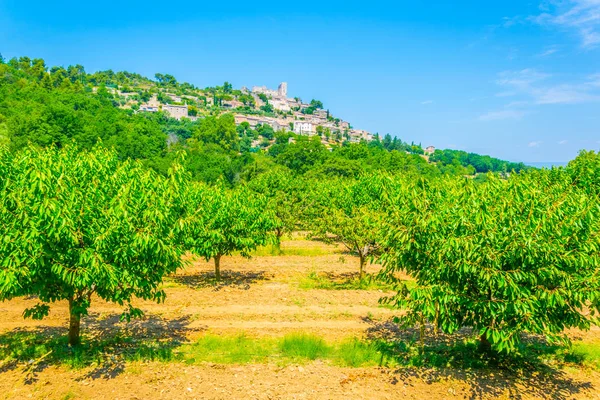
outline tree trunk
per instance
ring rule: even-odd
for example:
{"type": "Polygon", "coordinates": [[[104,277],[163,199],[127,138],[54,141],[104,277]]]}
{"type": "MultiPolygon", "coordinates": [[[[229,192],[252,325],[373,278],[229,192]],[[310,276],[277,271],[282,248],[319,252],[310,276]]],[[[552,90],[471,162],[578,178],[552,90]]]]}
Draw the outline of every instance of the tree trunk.
{"type": "Polygon", "coordinates": [[[276,236],[275,251],[277,256],[281,255],[281,239],[283,236],[283,230],[282,230],[279,228],[277,228],[276,232],[276,236]]]}
{"type": "Polygon", "coordinates": [[[423,349],[424,347],[425,328],[425,319],[423,315],[421,315],[420,326],[420,331],[419,329],[420,337],[420,344],[423,349]]]}
{"type": "Polygon", "coordinates": [[[69,323],[68,344],[71,346],[76,346],[80,344],[80,328],[81,314],[74,309],[75,307],[74,300],[70,298],[69,303],[69,307],[70,319],[69,323]]]}
{"type": "Polygon", "coordinates": [[[365,264],[365,256],[361,253],[359,253],[360,265],[359,274],[359,278],[362,280],[364,278],[365,272],[364,268],[365,264]]]}
{"type": "Polygon", "coordinates": [[[438,329],[439,323],[440,310],[439,301],[436,300],[435,303],[435,312],[434,331],[434,335],[436,336],[438,335],[439,327],[438,329]]]}
{"type": "Polygon", "coordinates": [[[215,277],[217,281],[221,281],[220,264],[221,255],[219,254],[214,257],[215,263],[215,277]]]}
{"type": "Polygon", "coordinates": [[[483,333],[480,337],[479,347],[479,351],[481,352],[488,353],[491,351],[491,344],[489,341],[486,333],[483,333]]]}

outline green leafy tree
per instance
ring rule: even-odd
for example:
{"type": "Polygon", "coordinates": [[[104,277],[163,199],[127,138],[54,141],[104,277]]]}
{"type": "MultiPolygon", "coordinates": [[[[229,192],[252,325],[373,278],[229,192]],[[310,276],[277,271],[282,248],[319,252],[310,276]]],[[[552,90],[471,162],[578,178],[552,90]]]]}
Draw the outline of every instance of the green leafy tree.
{"type": "Polygon", "coordinates": [[[254,107],[255,105],[255,100],[253,96],[249,94],[242,94],[238,96],[238,100],[247,106],[254,107]]]}
{"type": "Polygon", "coordinates": [[[596,195],[600,194],[600,154],[593,151],[581,151],[579,155],[569,163],[567,168],[574,184],[591,194],[596,195]]]}
{"type": "Polygon", "coordinates": [[[234,116],[231,114],[225,114],[219,117],[210,116],[203,119],[199,123],[197,131],[194,133],[194,137],[205,143],[213,143],[218,145],[227,150],[237,150],[239,146],[239,137],[236,129],[234,116]]]}
{"type": "Polygon", "coordinates": [[[310,106],[313,107],[315,109],[323,109],[323,103],[321,101],[313,99],[312,101],[311,99],[310,106]]]}
{"type": "Polygon", "coordinates": [[[270,113],[274,112],[274,108],[273,107],[270,103],[266,103],[266,104],[260,107],[260,109],[266,113],[270,113]]]}
{"type": "Polygon", "coordinates": [[[0,222],[3,227],[3,238],[0,245],[0,301],[24,295],[36,296],[41,303],[25,311],[24,316],[40,319],[48,314],[50,302],[68,300],[70,317],[68,339],[72,346],[80,343],[81,316],[87,314],[93,295],[128,307],[123,316],[127,318],[141,314],[141,310],[132,307],[130,303],[133,297],[162,302],[166,295],[159,287],[164,275],[175,271],[181,264],[181,253],[175,245],[172,234],[177,215],[174,211],[172,197],[178,190],[178,186],[154,173],[133,162],[121,163],[114,152],[98,148],[90,152],[83,152],[72,146],[62,149],[29,149],[13,154],[4,149],[0,150],[0,222]]]}
{"type": "Polygon", "coordinates": [[[265,196],[267,200],[267,208],[273,212],[276,219],[274,230],[278,247],[282,237],[287,234],[291,234],[302,222],[304,213],[304,209],[307,205],[307,195],[308,191],[303,180],[299,178],[290,177],[289,173],[284,170],[278,169],[270,169],[269,171],[256,177],[249,182],[249,187],[253,190],[265,196]]]}
{"type": "Polygon", "coordinates": [[[185,197],[189,214],[182,224],[184,233],[183,241],[187,250],[208,260],[213,259],[215,264],[215,276],[216,280],[221,280],[221,257],[238,252],[245,257],[250,257],[250,252],[258,247],[269,243],[272,239],[272,231],[277,227],[272,211],[268,210],[265,197],[257,194],[244,187],[232,190],[220,185],[213,187],[207,187],[199,184],[191,186],[185,197]]]}
{"type": "Polygon", "coordinates": [[[312,227],[313,234],[325,241],[341,243],[348,250],[359,257],[359,275],[361,279],[364,277],[366,264],[369,256],[376,255],[379,249],[376,239],[378,231],[381,227],[382,214],[379,209],[380,205],[379,196],[381,186],[379,179],[373,176],[366,176],[357,180],[349,181],[342,180],[337,182],[329,180],[316,187],[314,191],[319,200],[313,202],[319,210],[317,218],[313,218],[312,227]]]}
{"type": "Polygon", "coordinates": [[[509,352],[516,351],[523,333],[539,334],[558,339],[565,328],[589,329],[600,298],[599,252],[600,246],[600,209],[597,201],[572,185],[569,175],[563,169],[516,175],[505,181],[490,174],[486,183],[476,183],[468,179],[445,179],[433,182],[397,182],[394,189],[388,193],[386,234],[380,241],[386,249],[382,274],[392,281],[396,271],[404,270],[416,279],[416,288],[404,287],[388,301],[395,306],[408,309],[401,319],[406,323],[431,324],[449,335],[464,327],[472,327],[479,336],[481,349],[509,352]],[[584,312],[589,306],[592,314],[584,312]]]}
{"type": "Polygon", "coordinates": [[[287,167],[296,172],[303,173],[315,166],[321,164],[328,156],[328,152],[318,136],[312,138],[302,137],[297,137],[295,143],[287,144],[281,144],[282,148],[281,152],[276,146],[270,154],[276,155],[276,162],[287,167]]]}

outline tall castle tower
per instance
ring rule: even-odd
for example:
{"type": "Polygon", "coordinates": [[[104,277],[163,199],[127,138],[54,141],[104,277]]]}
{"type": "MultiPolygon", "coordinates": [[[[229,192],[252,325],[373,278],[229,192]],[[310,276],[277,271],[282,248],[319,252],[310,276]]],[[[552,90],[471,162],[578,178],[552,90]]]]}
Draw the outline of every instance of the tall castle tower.
{"type": "Polygon", "coordinates": [[[281,82],[278,87],[278,92],[279,96],[286,98],[287,98],[287,82],[281,82]]]}

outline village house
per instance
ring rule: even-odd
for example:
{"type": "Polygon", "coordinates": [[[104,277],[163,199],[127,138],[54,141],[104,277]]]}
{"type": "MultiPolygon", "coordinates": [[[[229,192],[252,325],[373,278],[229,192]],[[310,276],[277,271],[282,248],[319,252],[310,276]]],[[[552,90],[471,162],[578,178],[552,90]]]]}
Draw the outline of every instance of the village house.
{"type": "Polygon", "coordinates": [[[434,154],[435,150],[435,147],[433,146],[428,146],[428,147],[424,149],[424,153],[427,155],[431,155],[434,154]]]}
{"type": "Polygon", "coordinates": [[[268,102],[273,106],[274,109],[282,111],[287,112],[291,111],[291,107],[289,105],[287,101],[283,100],[275,99],[273,99],[268,102]]]}
{"type": "Polygon", "coordinates": [[[247,116],[238,114],[235,114],[234,116],[235,124],[238,125],[239,125],[244,122],[248,122],[249,124],[248,118],[247,116]]]}
{"type": "Polygon", "coordinates": [[[232,100],[228,101],[224,101],[221,105],[225,108],[235,108],[242,107],[243,105],[243,103],[239,101],[235,100],[232,100]]]}
{"type": "Polygon", "coordinates": [[[296,134],[305,135],[311,136],[315,134],[315,128],[312,123],[303,121],[295,121],[294,124],[294,131],[296,134]]]}
{"type": "Polygon", "coordinates": [[[179,120],[182,118],[187,118],[188,116],[188,106],[186,105],[174,105],[164,104],[162,107],[162,111],[164,112],[171,117],[176,119],[179,120]]]}
{"type": "Polygon", "coordinates": [[[157,112],[159,111],[159,107],[157,105],[143,104],[141,105],[140,106],[139,111],[146,112],[157,112]]]}
{"type": "Polygon", "coordinates": [[[182,98],[179,96],[172,94],[167,93],[167,95],[172,101],[176,103],[180,103],[182,102],[182,98]]]}
{"type": "MultiPolygon", "coordinates": [[[[301,100],[296,98],[287,98],[287,82],[282,82],[276,90],[270,89],[265,86],[253,86],[250,92],[259,108],[267,103],[258,97],[259,94],[264,94],[269,98],[268,102],[275,110],[286,113],[290,113],[292,115],[278,118],[263,117],[246,115],[235,115],[235,121],[237,125],[247,121],[252,129],[259,125],[269,124],[275,131],[284,130],[291,130],[296,134],[312,136],[316,134],[317,127],[321,127],[325,130],[329,130],[332,135],[344,131],[349,131],[349,139],[354,142],[359,142],[363,140],[369,141],[373,140],[373,135],[367,131],[350,129],[350,124],[344,120],[329,121],[329,111],[322,109],[316,109],[313,114],[305,114],[301,111],[312,106],[310,104],[301,102],[301,100]]],[[[234,105],[231,101],[223,104],[229,108],[234,105]]],[[[243,88],[243,92],[247,92],[247,88],[243,88]]]]}

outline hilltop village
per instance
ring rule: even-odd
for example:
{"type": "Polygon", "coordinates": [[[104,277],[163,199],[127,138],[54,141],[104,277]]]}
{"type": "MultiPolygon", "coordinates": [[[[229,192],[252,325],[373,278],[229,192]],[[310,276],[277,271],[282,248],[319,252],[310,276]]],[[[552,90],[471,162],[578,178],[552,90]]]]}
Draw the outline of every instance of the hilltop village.
{"type": "Polygon", "coordinates": [[[349,122],[335,116],[317,99],[306,101],[288,95],[288,85],[284,82],[275,89],[259,86],[236,89],[227,81],[221,86],[200,88],[187,82],[178,82],[173,75],[156,73],[153,80],[133,72],[108,70],[86,73],[82,65],[48,67],[43,59],[23,57],[4,60],[0,54],[0,143],[18,149],[34,144],[63,146],[72,142],[93,146],[99,141],[118,151],[120,157],[140,160],[165,175],[179,152],[187,152],[186,165],[198,181],[215,182],[225,178],[231,185],[263,170],[279,165],[300,174],[309,173],[342,176],[357,176],[363,171],[379,170],[413,172],[420,174],[445,174],[469,176],[494,172],[507,176],[510,172],[526,169],[525,165],[458,150],[442,150],[403,140],[388,133],[381,135],[354,128],[349,122]]]}
{"type": "MultiPolygon", "coordinates": [[[[299,97],[289,98],[287,82],[281,82],[276,90],[270,89],[265,86],[255,86],[250,89],[243,87],[239,90],[235,90],[227,82],[221,87],[191,90],[171,90],[161,89],[152,91],[136,90],[120,87],[106,88],[110,92],[121,99],[121,108],[130,108],[137,112],[162,112],[169,116],[178,120],[186,118],[194,121],[203,116],[225,113],[230,113],[234,115],[236,125],[246,125],[250,128],[269,126],[275,131],[290,131],[300,135],[313,136],[317,135],[321,137],[324,144],[346,142],[373,141],[374,135],[367,131],[354,128],[349,122],[333,116],[324,107],[321,101],[315,100],[305,103],[299,97]]],[[[160,84],[160,73],[158,79],[160,84]]]]}

